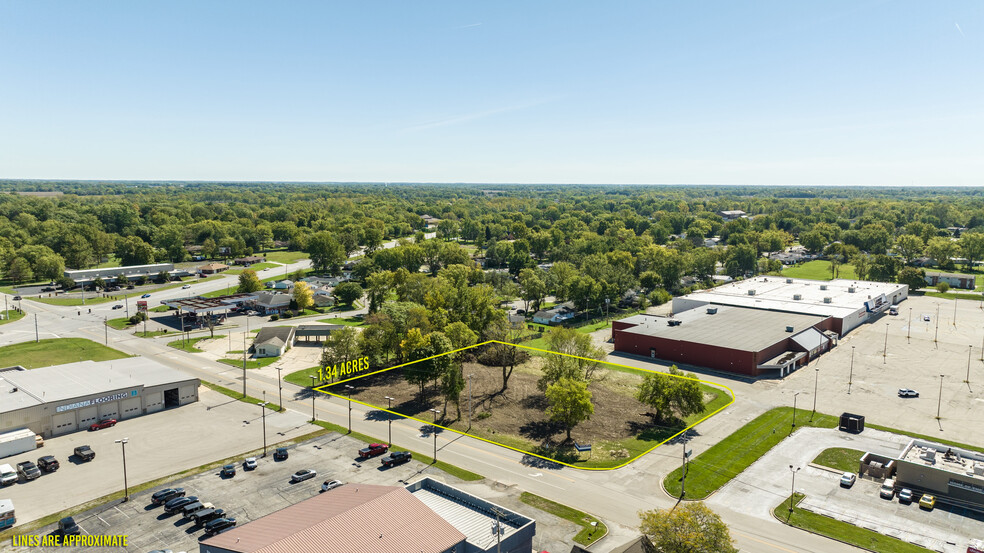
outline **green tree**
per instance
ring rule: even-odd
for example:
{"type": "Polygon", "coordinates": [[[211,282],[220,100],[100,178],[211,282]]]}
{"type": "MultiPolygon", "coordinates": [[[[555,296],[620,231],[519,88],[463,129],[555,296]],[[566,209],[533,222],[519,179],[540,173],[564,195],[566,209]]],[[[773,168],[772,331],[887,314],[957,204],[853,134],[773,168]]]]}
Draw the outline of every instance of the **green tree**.
{"type": "Polygon", "coordinates": [[[948,237],[937,236],[930,239],[927,243],[925,250],[926,255],[932,258],[936,261],[940,268],[945,270],[953,268],[953,262],[951,258],[957,256],[959,252],[959,245],[948,237]]]}
{"type": "Polygon", "coordinates": [[[354,328],[347,326],[341,329],[331,331],[323,345],[322,353],[320,361],[320,365],[322,369],[354,360],[360,355],[361,351],[359,340],[359,332],[354,328]]]}
{"type": "Polygon", "coordinates": [[[658,424],[668,412],[673,412],[681,418],[702,412],[704,408],[703,394],[694,374],[685,374],[674,365],[669,368],[669,376],[660,374],[650,374],[646,375],[637,392],[637,399],[654,410],[653,417],[658,424]]]}
{"type": "Polygon", "coordinates": [[[361,286],[355,282],[350,281],[341,283],[333,289],[333,294],[341,304],[345,304],[353,306],[355,302],[363,296],[364,292],[361,286]]]}
{"type": "Polygon", "coordinates": [[[22,257],[14,257],[11,261],[7,269],[7,277],[17,283],[33,280],[34,274],[27,260],[22,257]]]}
{"type": "Polygon", "coordinates": [[[587,383],[579,380],[574,380],[565,377],[547,387],[545,394],[549,405],[548,412],[551,421],[560,423],[565,426],[567,440],[571,441],[571,431],[580,423],[590,418],[594,411],[592,401],[592,394],[587,388],[587,383]]]}
{"type": "Polygon", "coordinates": [[[308,284],[302,281],[295,282],[295,284],[293,289],[292,296],[297,306],[297,310],[302,312],[313,305],[313,293],[308,284]]]}
{"type": "Polygon", "coordinates": [[[61,256],[56,254],[42,256],[35,262],[35,268],[34,272],[37,278],[42,279],[46,279],[52,281],[64,275],[65,264],[61,256]]]}
{"type": "Polygon", "coordinates": [[[530,302],[534,302],[534,306],[538,307],[547,293],[546,284],[535,269],[525,268],[519,272],[519,284],[522,290],[522,297],[524,301],[526,311],[530,311],[530,302]]]}
{"type": "Polygon", "coordinates": [[[383,304],[387,294],[392,286],[393,274],[390,270],[370,274],[366,279],[367,289],[366,288],[367,296],[369,301],[368,312],[373,313],[377,312],[383,304]]]}
{"type": "Polygon", "coordinates": [[[691,502],[664,510],[653,510],[640,513],[640,531],[650,540],[657,550],[663,553],[738,553],[738,549],[734,547],[727,525],[721,520],[719,516],[700,502],[691,502]]]}
{"type": "Polygon", "coordinates": [[[927,286],[925,278],[925,272],[923,269],[915,267],[903,267],[898,273],[896,278],[897,282],[908,285],[910,292],[927,286]]]}
{"type": "Polygon", "coordinates": [[[945,281],[939,281],[936,285],[936,290],[940,293],[945,293],[949,291],[950,287],[949,283],[945,281]]]}
{"type": "Polygon", "coordinates": [[[155,260],[153,247],[137,236],[128,236],[118,240],[115,252],[116,256],[120,261],[123,266],[140,265],[152,264],[155,260]]]}
{"type": "Polygon", "coordinates": [[[908,265],[913,259],[921,254],[925,248],[925,245],[920,237],[910,234],[904,234],[896,238],[893,249],[897,254],[903,258],[905,264],[908,265]]]}
{"type": "Polygon", "coordinates": [[[334,275],[339,274],[341,265],[345,262],[346,254],[344,247],[334,236],[327,232],[320,232],[313,235],[308,242],[306,251],[310,256],[312,264],[316,271],[328,272],[334,275]]]}
{"type": "Polygon", "coordinates": [[[959,239],[959,247],[967,261],[967,268],[973,268],[976,261],[984,260],[984,233],[976,232],[964,232],[959,239]]]}
{"type": "Polygon", "coordinates": [[[77,269],[85,269],[91,264],[94,254],[90,244],[84,237],[76,235],[71,235],[63,245],[61,251],[67,265],[77,269]]]}
{"type": "Polygon", "coordinates": [[[812,252],[821,252],[827,243],[827,242],[823,234],[818,231],[814,230],[812,231],[804,232],[799,235],[799,243],[812,252]]]}
{"type": "Polygon", "coordinates": [[[550,385],[564,378],[587,382],[592,379],[596,370],[600,365],[599,360],[604,356],[604,352],[598,348],[594,347],[590,336],[572,329],[557,327],[550,330],[546,337],[547,349],[560,355],[549,355],[545,357],[542,370],[543,375],[538,383],[538,388],[543,391],[550,385]]]}
{"type": "Polygon", "coordinates": [[[245,269],[238,277],[239,284],[237,289],[237,293],[251,293],[259,291],[263,289],[263,285],[256,273],[254,269],[245,269]]]}

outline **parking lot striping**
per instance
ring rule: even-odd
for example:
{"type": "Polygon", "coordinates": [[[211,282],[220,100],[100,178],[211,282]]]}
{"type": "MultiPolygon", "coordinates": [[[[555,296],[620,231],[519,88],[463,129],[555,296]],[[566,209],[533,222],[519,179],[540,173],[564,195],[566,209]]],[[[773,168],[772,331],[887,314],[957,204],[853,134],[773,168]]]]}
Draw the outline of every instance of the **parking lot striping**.
{"type": "Polygon", "coordinates": [[[120,509],[118,505],[114,505],[114,509],[121,513],[122,514],[127,518],[130,518],[130,516],[120,509]]]}

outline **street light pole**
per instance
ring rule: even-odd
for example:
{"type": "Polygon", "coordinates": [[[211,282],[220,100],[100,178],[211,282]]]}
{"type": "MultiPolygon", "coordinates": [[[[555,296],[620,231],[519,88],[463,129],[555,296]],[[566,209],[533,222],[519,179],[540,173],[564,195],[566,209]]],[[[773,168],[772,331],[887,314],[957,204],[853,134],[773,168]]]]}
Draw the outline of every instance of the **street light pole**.
{"type": "Polygon", "coordinates": [[[282,377],[282,367],[278,365],[277,369],[278,373],[278,404],[280,408],[279,410],[284,410],[282,399],[282,387],[283,389],[282,382],[283,382],[282,377]]]}
{"type": "Polygon", "coordinates": [[[969,384],[969,378],[971,361],[972,353],[972,345],[970,345],[969,348],[968,355],[967,374],[966,378],[964,382],[965,383],[969,384]]]}
{"type": "Polygon", "coordinates": [[[247,337],[249,330],[249,320],[247,314],[246,325],[246,331],[243,337],[243,393],[244,399],[247,395],[247,382],[246,371],[247,349],[246,345],[247,341],[247,337]]]}
{"type": "Polygon", "coordinates": [[[122,449],[122,453],[123,465],[125,494],[123,502],[128,502],[128,489],[127,476],[126,465],[125,450],[125,446],[128,441],[127,437],[121,438],[123,439],[114,440],[115,443],[121,444],[122,449]]]}
{"type": "Polygon", "coordinates": [[[935,329],[934,342],[938,341],[939,319],[939,315],[940,307],[938,303],[937,302],[936,324],[935,329]]]}
{"type": "Polygon", "coordinates": [[[940,389],[938,403],[938,409],[936,418],[940,420],[940,415],[942,395],[943,380],[945,376],[945,375],[941,374],[940,377],[940,389]]]}
{"type": "Polygon", "coordinates": [[[853,379],[853,372],[854,358],[855,350],[856,346],[852,345],[852,353],[850,366],[849,385],[848,394],[852,393],[851,392],[851,388],[853,379]]]}
{"type": "Polygon", "coordinates": [[[347,391],[348,405],[348,433],[351,434],[352,430],[352,425],[351,418],[352,414],[351,395],[351,390],[354,389],[352,385],[344,385],[347,391]]]}
{"type": "MultiPolygon", "coordinates": [[[[392,421],[392,413],[388,413],[389,416],[387,417],[388,423],[388,446],[392,448],[392,433],[391,429],[392,421]]],[[[388,409],[391,410],[391,403],[394,398],[389,396],[385,396],[385,398],[388,402],[388,409]]]]}
{"type": "Polygon", "coordinates": [[[796,403],[797,397],[801,392],[795,392],[794,395],[793,415],[792,416],[792,428],[795,428],[796,424],[795,422],[796,410],[796,403]]]}
{"type": "Polygon", "coordinates": [[[887,363],[887,345],[889,325],[890,324],[886,323],[886,329],[884,342],[883,353],[883,364],[887,363]]]}
{"type": "Polygon", "coordinates": [[[315,404],[315,398],[316,396],[314,387],[315,387],[316,376],[312,375],[308,375],[312,382],[311,388],[312,400],[312,417],[311,421],[316,423],[315,404]]]}
{"type": "Polygon", "coordinates": [[[909,311],[909,316],[907,328],[907,340],[911,340],[911,325],[912,313],[912,309],[910,306],[909,311]]]}
{"type": "Polygon", "coordinates": [[[789,513],[793,513],[793,505],[792,501],[795,494],[795,474],[803,467],[798,467],[794,469],[793,465],[788,465],[791,472],[792,476],[791,492],[789,504],[789,513]]]}
{"type": "Polygon", "coordinates": [[[262,412],[262,420],[263,442],[263,452],[262,457],[266,457],[267,442],[266,438],[265,423],[265,415],[266,407],[269,403],[265,401],[265,390],[264,392],[264,401],[259,404],[261,408],[262,412]]]}
{"type": "Polygon", "coordinates": [[[817,395],[818,385],[819,367],[815,367],[815,387],[813,399],[813,409],[810,420],[812,423],[815,413],[816,409],[817,395]]]}

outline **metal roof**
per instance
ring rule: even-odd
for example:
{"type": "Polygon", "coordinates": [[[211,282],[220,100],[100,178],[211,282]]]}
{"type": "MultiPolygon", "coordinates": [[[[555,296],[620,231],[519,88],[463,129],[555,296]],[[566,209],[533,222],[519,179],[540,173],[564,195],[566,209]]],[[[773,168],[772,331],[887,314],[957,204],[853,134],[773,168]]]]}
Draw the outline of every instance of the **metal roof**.
{"type": "MultiPolygon", "coordinates": [[[[493,513],[488,512],[446,495],[437,493],[430,489],[424,488],[411,493],[428,507],[465,535],[468,542],[477,546],[483,550],[487,550],[494,547],[496,543],[496,537],[493,529],[496,519],[493,513]]],[[[517,531],[521,527],[508,520],[500,519],[501,527],[503,531],[500,539],[504,539],[517,531]]]]}
{"type": "Polygon", "coordinates": [[[617,322],[635,325],[615,332],[632,333],[746,351],[760,351],[824,320],[825,316],[728,306],[715,306],[717,312],[709,315],[705,308],[696,308],[676,314],[671,319],[682,322],[676,326],[670,326],[667,318],[642,315],[628,317],[617,322]],[[786,332],[786,326],[793,326],[793,332],[786,332]]]}
{"type": "Polygon", "coordinates": [[[263,327],[254,339],[254,344],[258,345],[268,343],[275,338],[279,340],[279,345],[283,345],[289,343],[294,335],[295,328],[291,326],[282,327],[278,326],[276,327],[263,327]]]}
{"type": "Polygon", "coordinates": [[[169,300],[163,300],[162,304],[189,312],[196,313],[201,313],[227,309],[233,305],[240,304],[246,301],[253,300],[257,298],[256,294],[244,293],[228,295],[214,298],[206,298],[199,296],[188,298],[169,300]]]}
{"type": "Polygon", "coordinates": [[[300,337],[315,336],[328,336],[333,331],[344,329],[346,325],[326,324],[318,325],[308,324],[306,325],[298,325],[296,328],[296,336],[300,337]]]}
{"type": "Polygon", "coordinates": [[[243,553],[373,553],[405,551],[409,552],[442,553],[465,540],[465,536],[404,488],[398,487],[358,484],[348,484],[311,498],[213,537],[201,541],[201,551],[219,550],[243,553]]]}

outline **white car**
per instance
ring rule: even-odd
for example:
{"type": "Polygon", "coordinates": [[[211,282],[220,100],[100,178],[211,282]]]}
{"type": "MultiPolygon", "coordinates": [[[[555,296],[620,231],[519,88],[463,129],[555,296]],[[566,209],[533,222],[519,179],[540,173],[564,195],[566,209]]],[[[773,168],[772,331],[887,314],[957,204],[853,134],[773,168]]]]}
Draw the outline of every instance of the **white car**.
{"type": "Polygon", "coordinates": [[[852,487],[856,481],[857,476],[853,473],[849,472],[844,472],[841,477],[840,481],[840,485],[848,488],[852,487]]]}
{"type": "Polygon", "coordinates": [[[898,397],[906,398],[911,397],[918,398],[920,394],[916,391],[911,389],[898,389],[898,397]]]}
{"type": "Polygon", "coordinates": [[[341,486],[344,484],[337,480],[326,480],[321,487],[321,491],[325,492],[341,486]]]}
{"type": "Polygon", "coordinates": [[[243,469],[246,470],[253,470],[257,468],[257,460],[255,457],[251,457],[244,460],[243,469]]]}
{"type": "Polygon", "coordinates": [[[191,286],[190,284],[186,284],[182,286],[182,289],[187,289],[191,288],[191,286]]]}
{"type": "Polygon", "coordinates": [[[903,489],[899,491],[898,496],[900,502],[907,503],[911,503],[913,499],[913,491],[907,488],[903,488],[903,489]]]}

